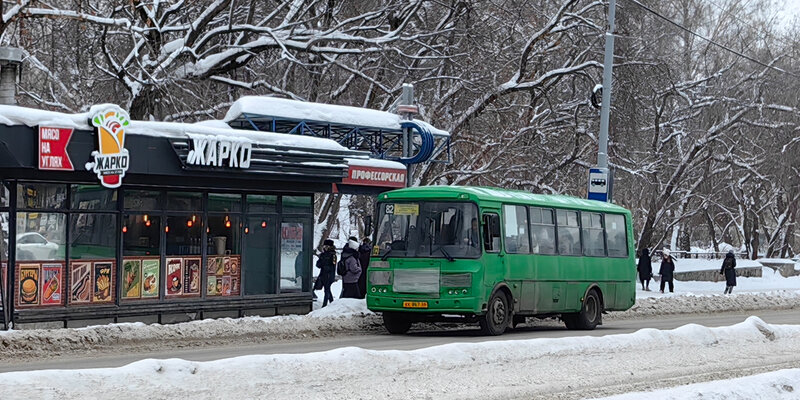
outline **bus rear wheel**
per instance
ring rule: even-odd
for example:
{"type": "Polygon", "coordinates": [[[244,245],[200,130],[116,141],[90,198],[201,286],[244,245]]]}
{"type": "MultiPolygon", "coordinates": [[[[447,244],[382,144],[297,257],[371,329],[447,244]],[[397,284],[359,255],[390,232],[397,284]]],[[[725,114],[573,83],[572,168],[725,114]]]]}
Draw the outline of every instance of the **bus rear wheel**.
{"type": "Polygon", "coordinates": [[[495,336],[503,334],[507,328],[509,324],[510,315],[507,296],[503,293],[498,291],[493,294],[489,300],[487,312],[479,320],[481,330],[484,335],[488,335],[495,336]]]}
{"type": "Polygon", "coordinates": [[[583,302],[580,313],[573,313],[563,314],[562,319],[569,330],[591,330],[595,329],[597,325],[601,323],[602,319],[602,307],[597,291],[593,290],[588,293],[583,302]]]}
{"type": "Polygon", "coordinates": [[[412,322],[407,318],[401,315],[392,313],[383,313],[383,320],[384,326],[390,334],[404,334],[408,332],[412,324],[412,322]]]}

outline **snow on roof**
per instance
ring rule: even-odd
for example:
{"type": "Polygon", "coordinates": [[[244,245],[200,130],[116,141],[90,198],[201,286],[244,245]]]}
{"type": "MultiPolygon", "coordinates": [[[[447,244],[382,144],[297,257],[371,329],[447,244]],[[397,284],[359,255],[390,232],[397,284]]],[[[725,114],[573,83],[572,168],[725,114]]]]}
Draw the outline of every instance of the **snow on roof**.
{"type": "MultiPolygon", "coordinates": [[[[222,121],[212,120],[195,123],[162,122],[144,121],[133,121],[127,130],[128,134],[156,137],[179,138],[187,138],[189,134],[199,134],[250,140],[254,143],[268,145],[318,149],[351,152],[350,150],[334,141],[329,139],[269,132],[242,130],[235,130],[222,121]]],[[[114,105],[106,104],[92,106],[89,112],[72,114],[16,106],[0,105],[0,124],[11,125],[26,125],[32,127],[41,125],[88,130],[94,129],[89,124],[90,117],[100,110],[114,105]]]]}
{"type": "MultiPolygon", "coordinates": [[[[223,120],[229,122],[238,119],[242,114],[257,115],[307,121],[322,122],[364,127],[371,127],[392,130],[400,130],[402,119],[400,115],[388,112],[364,108],[308,102],[273,97],[251,96],[245,96],[233,103],[223,120]]],[[[436,136],[449,136],[449,132],[438,129],[423,121],[413,120],[414,122],[427,128],[436,136]]]]}
{"type": "Polygon", "coordinates": [[[349,165],[368,167],[377,168],[394,169],[401,170],[406,170],[406,166],[404,164],[397,162],[388,160],[384,160],[371,158],[367,159],[351,158],[345,158],[349,165]]]}

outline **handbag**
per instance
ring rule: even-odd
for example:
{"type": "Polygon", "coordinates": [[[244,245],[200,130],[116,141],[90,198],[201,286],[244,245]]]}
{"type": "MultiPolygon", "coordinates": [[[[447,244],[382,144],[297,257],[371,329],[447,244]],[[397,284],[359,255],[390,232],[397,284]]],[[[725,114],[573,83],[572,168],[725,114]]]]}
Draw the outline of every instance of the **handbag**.
{"type": "Polygon", "coordinates": [[[315,279],[314,286],[314,290],[322,290],[323,288],[323,283],[321,278],[321,274],[315,279]]]}

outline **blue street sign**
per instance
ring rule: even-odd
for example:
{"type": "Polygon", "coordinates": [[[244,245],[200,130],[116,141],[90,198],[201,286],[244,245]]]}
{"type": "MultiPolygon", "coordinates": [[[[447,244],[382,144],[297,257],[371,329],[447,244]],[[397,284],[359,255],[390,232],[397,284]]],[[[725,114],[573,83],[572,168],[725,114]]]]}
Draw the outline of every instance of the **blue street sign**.
{"type": "Polygon", "coordinates": [[[588,195],[588,199],[606,202],[610,202],[611,198],[613,182],[613,176],[610,170],[606,168],[595,167],[589,169],[588,195]]]}

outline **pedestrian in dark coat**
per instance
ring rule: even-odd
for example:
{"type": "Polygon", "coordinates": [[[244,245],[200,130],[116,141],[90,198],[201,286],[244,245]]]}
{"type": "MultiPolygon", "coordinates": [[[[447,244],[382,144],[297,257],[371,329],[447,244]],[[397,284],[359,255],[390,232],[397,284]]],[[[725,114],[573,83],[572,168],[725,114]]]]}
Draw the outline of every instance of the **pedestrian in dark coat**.
{"type": "Polygon", "coordinates": [[[358,249],[360,244],[352,237],[347,243],[342,250],[342,262],[344,262],[346,271],[342,278],[343,284],[341,298],[360,298],[360,293],[358,287],[358,280],[362,272],[362,269],[360,265],[358,249]]]}
{"type": "Polygon", "coordinates": [[[675,268],[674,259],[671,257],[669,249],[665,249],[661,252],[663,254],[659,272],[661,276],[660,291],[664,294],[665,285],[668,283],[670,293],[674,291],[673,275],[675,268]]]}
{"type": "Polygon", "coordinates": [[[639,279],[642,285],[643,290],[649,291],[649,283],[652,277],[652,263],[648,248],[644,248],[638,262],[637,269],[639,275],[639,279]]]}
{"type": "Polygon", "coordinates": [[[324,298],[322,307],[325,307],[329,302],[333,302],[334,298],[331,291],[331,286],[335,280],[335,267],[337,258],[335,246],[333,241],[327,238],[323,243],[323,251],[319,256],[316,265],[320,270],[317,280],[321,282],[322,287],[324,290],[324,298]]]}
{"type": "Polygon", "coordinates": [[[733,286],[736,286],[736,274],[735,269],[736,265],[735,256],[731,249],[727,254],[723,262],[720,272],[720,274],[724,274],[726,281],[726,288],[723,294],[727,294],[732,293],[733,286]]]}
{"type": "Polygon", "coordinates": [[[360,293],[360,298],[364,299],[366,295],[367,285],[367,271],[369,262],[371,255],[372,247],[369,238],[365,237],[363,239],[358,251],[359,251],[359,258],[360,264],[362,271],[358,281],[358,285],[360,293]]]}

